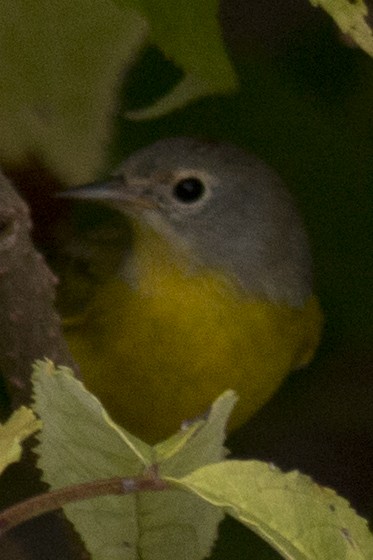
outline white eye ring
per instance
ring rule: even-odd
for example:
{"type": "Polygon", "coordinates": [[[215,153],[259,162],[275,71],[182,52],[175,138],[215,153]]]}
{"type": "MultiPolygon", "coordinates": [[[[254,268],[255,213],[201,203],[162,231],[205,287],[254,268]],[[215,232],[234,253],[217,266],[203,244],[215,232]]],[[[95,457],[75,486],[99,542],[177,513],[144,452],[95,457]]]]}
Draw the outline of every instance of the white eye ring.
{"type": "Polygon", "coordinates": [[[169,182],[170,191],[169,192],[169,199],[176,212],[192,212],[202,208],[210,197],[212,193],[212,186],[216,180],[213,176],[203,170],[195,168],[179,168],[173,175],[172,182],[169,182]]]}

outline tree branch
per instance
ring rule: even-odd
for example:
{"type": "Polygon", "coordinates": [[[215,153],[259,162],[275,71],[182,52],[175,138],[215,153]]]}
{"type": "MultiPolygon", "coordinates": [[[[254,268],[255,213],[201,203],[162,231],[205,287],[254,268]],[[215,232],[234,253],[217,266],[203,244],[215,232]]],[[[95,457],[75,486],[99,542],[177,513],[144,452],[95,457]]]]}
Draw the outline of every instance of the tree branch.
{"type": "Polygon", "coordinates": [[[28,208],[26,204],[15,191],[10,182],[0,173],[0,347],[0,369],[3,375],[14,407],[29,400],[31,390],[30,377],[32,364],[35,359],[47,357],[57,363],[73,367],[74,371],[78,372],[62,335],[60,320],[53,306],[57,280],[48,268],[43,258],[34,247],[30,238],[31,222],[28,208]]]}

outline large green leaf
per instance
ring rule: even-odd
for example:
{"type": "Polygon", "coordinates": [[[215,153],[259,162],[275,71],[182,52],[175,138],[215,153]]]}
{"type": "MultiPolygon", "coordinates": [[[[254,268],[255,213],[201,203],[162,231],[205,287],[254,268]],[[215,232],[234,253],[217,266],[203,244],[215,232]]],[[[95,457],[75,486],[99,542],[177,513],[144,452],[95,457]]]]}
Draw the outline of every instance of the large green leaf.
{"type": "Polygon", "coordinates": [[[185,104],[202,95],[231,91],[235,86],[235,75],[224,49],[217,17],[218,0],[180,2],[141,0],[100,0],[93,2],[86,0],[42,0],[38,2],[17,1],[1,3],[0,68],[1,77],[0,100],[0,159],[17,164],[28,157],[38,157],[67,182],[90,181],[102,167],[111,135],[113,118],[117,107],[119,90],[128,71],[136,62],[142,49],[151,41],[185,71],[185,77],[175,89],[151,107],[132,114],[134,118],[159,116],[185,104]]]}
{"type": "Polygon", "coordinates": [[[234,460],[206,466],[174,482],[189,490],[230,514],[249,527],[265,540],[287,560],[369,560],[373,558],[373,538],[368,529],[367,522],[356,514],[345,499],[341,498],[332,490],[319,486],[308,477],[295,471],[285,474],[271,465],[257,461],[242,461],[234,460]]]}
{"type": "MultiPolygon", "coordinates": [[[[157,469],[162,476],[181,477],[206,464],[221,460],[224,455],[223,444],[227,419],[236,399],[230,391],[214,404],[208,417],[153,448],[142,442],[111,421],[97,399],[80,384],[66,367],[55,369],[51,362],[38,362],[33,373],[35,410],[43,421],[43,429],[39,437],[39,465],[43,471],[43,478],[54,489],[99,479],[115,477],[131,477],[142,474],[153,465],[157,465],[157,469]]],[[[166,559],[184,558],[191,560],[204,558],[209,552],[216,536],[217,526],[223,515],[221,511],[199,497],[176,488],[163,492],[152,492],[126,496],[102,497],[69,505],[63,509],[81,535],[94,560],[137,559],[166,559]]]]}
{"type": "Polygon", "coordinates": [[[111,134],[111,123],[117,100],[117,92],[125,71],[133,64],[148,35],[148,27],[144,18],[138,13],[124,6],[120,9],[110,0],[41,0],[34,2],[23,0],[0,3],[1,32],[0,37],[0,71],[1,77],[0,100],[0,134],[1,138],[0,155],[3,161],[20,162],[28,156],[37,156],[64,179],[71,182],[91,180],[102,165],[111,134]]]}

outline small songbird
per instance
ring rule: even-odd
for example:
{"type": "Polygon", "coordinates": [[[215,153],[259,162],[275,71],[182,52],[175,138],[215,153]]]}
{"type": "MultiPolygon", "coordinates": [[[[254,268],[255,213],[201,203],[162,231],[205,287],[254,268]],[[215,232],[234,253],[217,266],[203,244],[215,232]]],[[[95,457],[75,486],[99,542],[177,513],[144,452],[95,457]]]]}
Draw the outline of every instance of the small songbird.
{"type": "Polygon", "coordinates": [[[227,388],[236,390],[239,397],[230,428],[238,427],[268,400],[290,371],[306,365],[312,358],[320,338],[322,316],[317,298],[313,295],[310,251],[302,222],[291,198],[277,174],[255,156],[231,145],[201,141],[190,138],[167,138],[141,150],[129,157],[107,181],[67,190],[62,196],[108,205],[128,218],[132,233],[131,251],[126,251],[117,272],[98,286],[80,319],[66,327],[66,337],[87,386],[101,401],[116,421],[151,444],[174,433],[183,421],[203,413],[215,398],[227,388]]]}

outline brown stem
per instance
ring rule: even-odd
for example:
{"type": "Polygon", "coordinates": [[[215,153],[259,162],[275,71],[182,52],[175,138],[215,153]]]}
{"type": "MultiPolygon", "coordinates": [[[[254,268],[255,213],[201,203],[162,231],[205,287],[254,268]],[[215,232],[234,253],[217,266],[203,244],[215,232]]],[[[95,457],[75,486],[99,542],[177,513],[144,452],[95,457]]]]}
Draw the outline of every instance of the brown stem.
{"type": "Polygon", "coordinates": [[[162,491],[168,489],[169,485],[163,480],[155,476],[138,476],[140,477],[126,478],[116,477],[108,479],[94,481],[71,486],[55,490],[35,496],[12,506],[0,513],[0,538],[10,529],[42,514],[56,510],[70,503],[102,496],[113,495],[125,495],[141,491],[162,491]]]}

